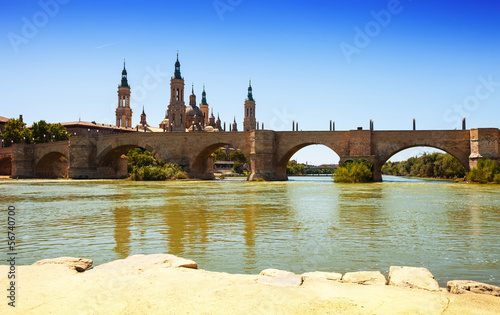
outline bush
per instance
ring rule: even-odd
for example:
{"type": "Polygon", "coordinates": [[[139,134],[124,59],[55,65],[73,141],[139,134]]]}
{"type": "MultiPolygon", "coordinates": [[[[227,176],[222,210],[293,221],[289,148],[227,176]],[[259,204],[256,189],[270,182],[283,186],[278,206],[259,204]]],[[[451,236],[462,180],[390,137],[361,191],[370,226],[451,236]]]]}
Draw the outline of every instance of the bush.
{"type": "Polygon", "coordinates": [[[373,177],[372,166],[369,162],[362,160],[351,162],[347,162],[337,168],[335,172],[333,177],[335,182],[340,183],[364,183],[373,181],[373,177]]]}
{"type": "Polygon", "coordinates": [[[482,183],[495,182],[500,183],[500,165],[496,161],[488,159],[484,160],[478,160],[477,168],[472,169],[471,171],[467,173],[467,180],[474,182],[482,183]]]}
{"type": "Polygon", "coordinates": [[[166,164],[162,161],[158,161],[149,151],[139,148],[135,149],[131,150],[127,153],[128,163],[129,178],[136,181],[145,180],[158,180],[181,179],[185,179],[186,175],[178,164],[168,163],[166,164]]]}

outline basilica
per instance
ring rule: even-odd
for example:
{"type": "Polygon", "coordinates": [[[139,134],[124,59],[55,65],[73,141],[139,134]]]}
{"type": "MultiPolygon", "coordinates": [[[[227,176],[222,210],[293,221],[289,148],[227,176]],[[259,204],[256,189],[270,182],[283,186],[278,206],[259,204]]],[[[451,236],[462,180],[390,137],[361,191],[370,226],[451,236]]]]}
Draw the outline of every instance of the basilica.
{"type": "MultiPolygon", "coordinates": [[[[196,103],[196,98],[193,85],[189,100],[187,107],[184,100],[184,94],[185,86],[184,79],[181,75],[179,57],[177,52],[177,59],[175,63],[175,70],[170,82],[170,101],[164,118],[159,125],[159,129],[148,125],[143,107],[140,123],[134,128],[138,131],[149,132],[222,132],[226,131],[225,121],[222,126],[220,118],[213,115],[213,108],[209,116],[210,111],[206,96],[205,86],[203,86],[202,98],[199,107],[196,103]]],[[[122,128],[133,128],[132,123],[132,110],[130,106],[130,101],[131,89],[128,83],[127,74],[124,61],[121,82],[118,87],[118,105],[116,111],[116,126],[122,128]]],[[[250,131],[258,128],[255,116],[255,102],[253,98],[252,91],[251,80],[249,84],[247,97],[244,103],[244,112],[243,131],[250,131]]],[[[229,125],[229,131],[235,132],[239,131],[235,118],[233,123],[229,125]]]]}

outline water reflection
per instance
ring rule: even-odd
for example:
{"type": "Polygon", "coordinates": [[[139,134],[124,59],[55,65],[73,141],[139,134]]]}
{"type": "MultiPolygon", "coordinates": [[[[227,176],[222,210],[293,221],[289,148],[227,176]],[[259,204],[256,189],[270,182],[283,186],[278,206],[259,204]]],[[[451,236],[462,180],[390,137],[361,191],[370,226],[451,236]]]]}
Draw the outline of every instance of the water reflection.
{"type": "Polygon", "coordinates": [[[112,211],[114,215],[114,222],[115,226],[114,231],[114,239],[116,244],[112,251],[117,252],[119,259],[124,259],[130,255],[130,240],[131,234],[130,230],[131,222],[131,212],[129,208],[125,206],[123,207],[115,207],[112,211]]]}
{"type": "Polygon", "coordinates": [[[96,265],[135,254],[169,253],[195,260],[203,269],[239,273],[257,273],[263,269],[271,267],[300,272],[318,270],[342,272],[360,270],[374,270],[387,271],[390,265],[422,266],[431,270],[442,286],[454,278],[466,278],[498,285],[500,265],[500,197],[497,186],[486,186],[409,182],[342,185],[322,179],[318,181],[262,182],[196,182],[138,183],[122,181],[35,181],[9,181],[0,186],[0,195],[6,204],[14,204],[19,210],[19,230],[23,237],[19,247],[21,264],[30,264],[39,259],[62,256],[88,257],[93,259],[96,265]]]}

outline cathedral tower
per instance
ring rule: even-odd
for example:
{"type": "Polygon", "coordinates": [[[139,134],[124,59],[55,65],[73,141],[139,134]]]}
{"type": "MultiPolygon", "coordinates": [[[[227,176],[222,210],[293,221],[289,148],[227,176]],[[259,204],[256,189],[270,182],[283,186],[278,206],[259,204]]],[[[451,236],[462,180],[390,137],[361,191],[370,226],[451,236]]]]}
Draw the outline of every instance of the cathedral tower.
{"type": "Polygon", "coordinates": [[[202,99],[199,107],[204,117],[204,124],[205,126],[209,125],[209,107],[206,98],[205,85],[203,85],[202,99]]]}
{"type": "Polygon", "coordinates": [[[251,131],[256,129],[255,107],[255,101],[254,101],[252,93],[251,81],[250,79],[249,83],[247,99],[245,100],[244,107],[245,112],[244,115],[244,123],[243,130],[246,131],[251,131]]]}
{"type": "Polygon", "coordinates": [[[124,63],[124,67],[122,71],[122,77],[120,85],[118,87],[118,106],[116,110],[116,126],[120,127],[124,127],[131,128],[132,124],[132,110],[130,107],[130,96],[131,92],[130,87],[128,83],[127,76],[127,72],[125,66],[125,60],[124,63]]]}
{"type": "Polygon", "coordinates": [[[170,126],[169,131],[185,132],[186,127],[185,116],[185,112],[186,108],[184,100],[184,80],[181,76],[180,68],[180,64],[177,52],[177,60],[175,64],[175,70],[174,75],[171,79],[171,95],[170,102],[168,107],[167,114],[169,121],[170,126]]]}

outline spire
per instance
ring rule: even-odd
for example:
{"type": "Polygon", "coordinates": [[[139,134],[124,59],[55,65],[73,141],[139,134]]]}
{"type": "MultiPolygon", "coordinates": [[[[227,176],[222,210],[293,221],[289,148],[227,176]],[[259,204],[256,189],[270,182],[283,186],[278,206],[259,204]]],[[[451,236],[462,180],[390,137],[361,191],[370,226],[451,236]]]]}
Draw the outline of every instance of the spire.
{"type": "Polygon", "coordinates": [[[202,105],[208,105],[206,98],[205,85],[203,85],[202,99],[201,104],[202,105]]]}
{"type": "Polygon", "coordinates": [[[174,79],[182,79],[180,69],[180,63],[178,57],[179,53],[177,51],[177,59],[175,65],[174,79]]]}
{"type": "Polygon", "coordinates": [[[144,104],[143,107],[142,115],[146,115],[144,109],[144,104]]]}
{"type": "Polygon", "coordinates": [[[251,78],[249,81],[248,93],[247,98],[248,101],[254,101],[252,93],[251,78]]]}
{"type": "Polygon", "coordinates": [[[124,66],[122,71],[122,75],[121,84],[118,86],[125,87],[129,87],[127,77],[127,72],[125,66],[125,58],[124,60],[124,66]]]}
{"type": "Polygon", "coordinates": [[[192,83],[192,95],[194,95],[194,83],[192,83]]]}

